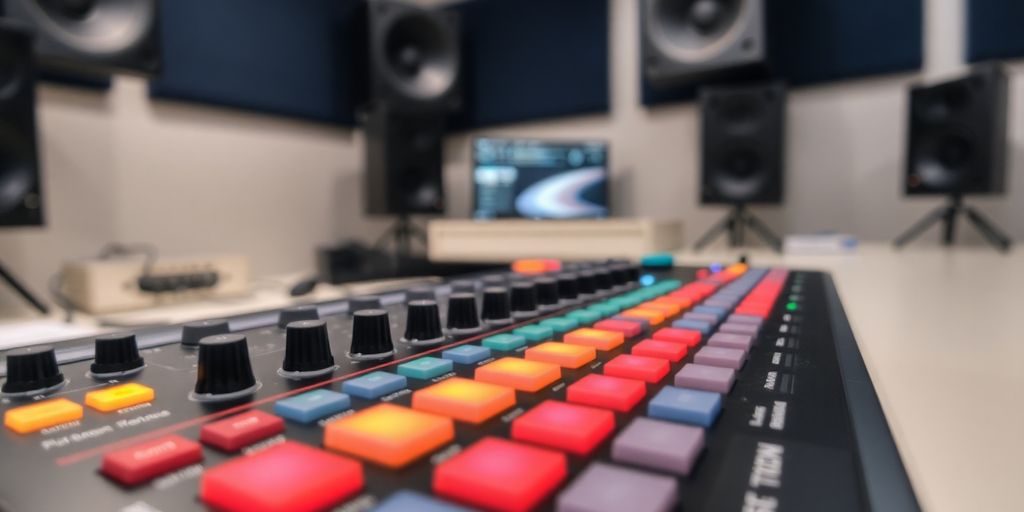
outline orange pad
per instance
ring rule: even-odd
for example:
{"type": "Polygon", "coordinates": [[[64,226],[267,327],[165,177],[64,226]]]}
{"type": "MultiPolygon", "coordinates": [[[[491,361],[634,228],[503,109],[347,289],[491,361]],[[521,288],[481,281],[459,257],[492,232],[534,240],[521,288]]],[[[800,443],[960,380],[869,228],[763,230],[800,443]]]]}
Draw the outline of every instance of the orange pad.
{"type": "Polygon", "coordinates": [[[511,267],[514,272],[521,274],[532,275],[558,271],[561,269],[561,261],[553,259],[521,259],[513,262],[511,267]]]}
{"type": "Polygon", "coordinates": [[[581,328],[565,334],[563,338],[564,342],[570,344],[592,347],[598,350],[606,351],[614,349],[618,347],[624,343],[625,337],[622,332],[601,330],[602,329],[585,328],[581,328]]]}
{"type": "Polygon", "coordinates": [[[415,409],[443,415],[474,424],[479,424],[516,404],[515,391],[511,388],[463,378],[453,377],[413,393],[412,405],[415,409]]]}
{"type": "Polygon", "coordinates": [[[626,317],[642,318],[648,320],[652,326],[660,325],[665,319],[665,314],[659,311],[639,307],[627,310],[621,312],[621,316],[626,317]]]}
{"type": "Polygon", "coordinates": [[[538,361],[557,364],[564,368],[576,369],[595,359],[596,355],[595,349],[591,347],[557,342],[547,342],[530,348],[525,351],[525,358],[534,361],[538,361]]]}
{"type": "Polygon", "coordinates": [[[9,409],[4,415],[4,425],[20,434],[34,432],[55,425],[80,419],[83,415],[83,406],[64,398],[55,398],[9,409]]]}
{"type": "Polygon", "coordinates": [[[329,423],[325,427],[324,444],[326,448],[355,455],[390,468],[400,468],[440,447],[454,439],[454,427],[451,419],[387,403],[382,403],[329,423]]]}
{"type": "Polygon", "coordinates": [[[682,308],[676,304],[653,301],[649,301],[641,304],[637,307],[640,309],[646,309],[656,311],[662,313],[664,316],[669,317],[679,314],[682,308]]]}
{"type": "Polygon", "coordinates": [[[555,364],[510,357],[506,357],[477,368],[475,372],[475,380],[511,387],[521,391],[535,392],[560,379],[561,375],[560,367],[555,364]]]}
{"type": "Polygon", "coordinates": [[[658,298],[650,302],[656,303],[673,304],[680,307],[680,313],[690,308],[693,304],[692,300],[684,296],[673,296],[669,295],[658,298]]]}

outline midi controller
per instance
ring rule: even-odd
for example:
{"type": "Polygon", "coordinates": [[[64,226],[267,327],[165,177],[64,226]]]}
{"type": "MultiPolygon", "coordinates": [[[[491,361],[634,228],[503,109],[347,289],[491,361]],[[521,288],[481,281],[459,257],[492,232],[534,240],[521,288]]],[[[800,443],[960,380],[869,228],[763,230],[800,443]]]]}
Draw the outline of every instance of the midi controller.
{"type": "Polygon", "coordinates": [[[918,506],[830,277],[824,273],[734,264],[722,267],[643,267],[620,261],[577,263],[538,260],[518,262],[509,272],[468,276],[438,286],[26,348],[6,352],[0,409],[5,421],[0,443],[0,509],[7,511],[104,510],[130,512],[206,510],[247,511],[361,511],[556,510],[565,512],[699,510],[761,512],[792,510],[918,510],[918,506]]]}

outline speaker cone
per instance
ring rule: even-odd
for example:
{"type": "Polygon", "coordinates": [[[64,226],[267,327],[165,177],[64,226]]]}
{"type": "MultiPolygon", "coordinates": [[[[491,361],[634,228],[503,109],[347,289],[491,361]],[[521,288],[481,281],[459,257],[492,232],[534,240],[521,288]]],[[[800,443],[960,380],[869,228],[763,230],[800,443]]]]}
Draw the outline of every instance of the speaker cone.
{"type": "Polygon", "coordinates": [[[762,188],[768,172],[762,155],[756,150],[754,142],[735,141],[721,147],[708,156],[713,160],[710,167],[713,177],[713,184],[719,196],[729,198],[733,201],[742,202],[748,201],[754,198],[762,188]]]}
{"type": "Polygon", "coordinates": [[[937,129],[930,133],[922,133],[913,154],[916,185],[937,189],[953,189],[963,186],[969,181],[975,158],[974,138],[962,127],[948,126],[937,129]]]}
{"type": "Polygon", "coordinates": [[[719,52],[739,35],[736,24],[746,3],[742,0],[654,0],[652,8],[650,29],[653,41],[660,51],[676,59],[683,61],[702,61],[719,52]]]}
{"type": "Polygon", "coordinates": [[[458,58],[457,44],[449,28],[443,25],[438,14],[419,9],[405,11],[396,15],[383,28],[383,56],[381,73],[388,81],[390,86],[408,96],[419,100],[428,101],[441,98],[451,90],[457,80],[458,58]]]}

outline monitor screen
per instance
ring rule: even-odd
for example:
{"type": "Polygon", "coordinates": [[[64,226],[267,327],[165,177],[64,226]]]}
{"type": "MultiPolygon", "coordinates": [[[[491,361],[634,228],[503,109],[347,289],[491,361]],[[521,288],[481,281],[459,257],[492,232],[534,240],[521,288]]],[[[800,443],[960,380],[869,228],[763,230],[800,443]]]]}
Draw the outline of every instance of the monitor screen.
{"type": "Polygon", "coordinates": [[[607,160],[608,148],[606,143],[597,141],[565,142],[534,140],[479,138],[473,144],[474,217],[484,219],[513,217],[543,219],[571,219],[607,217],[609,213],[607,160]]]}

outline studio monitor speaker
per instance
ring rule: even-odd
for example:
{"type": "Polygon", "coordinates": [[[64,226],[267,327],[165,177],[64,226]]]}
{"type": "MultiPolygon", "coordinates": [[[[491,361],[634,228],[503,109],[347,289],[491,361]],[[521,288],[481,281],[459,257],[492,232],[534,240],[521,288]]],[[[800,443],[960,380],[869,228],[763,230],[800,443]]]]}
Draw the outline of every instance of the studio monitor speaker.
{"type": "Polygon", "coordinates": [[[765,0],[641,0],[641,41],[643,66],[647,79],[652,85],[662,87],[675,86],[754,66],[764,64],[766,57],[765,0]]]}
{"type": "Polygon", "coordinates": [[[28,29],[0,19],[0,226],[25,225],[41,225],[43,221],[41,202],[40,174],[36,142],[35,109],[35,70],[32,49],[32,36],[28,29]]]}
{"type": "Polygon", "coordinates": [[[443,164],[443,117],[405,112],[389,108],[384,104],[378,104],[365,112],[364,125],[366,140],[366,169],[364,198],[366,212],[370,214],[389,214],[444,213],[443,164]]]}
{"type": "Polygon", "coordinates": [[[36,33],[35,49],[41,64],[51,67],[81,69],[92,71],[122,70],[150,75],[158,71],[160,64],[159,23],[159,0],[3,0],[6,16],[34,26],[36,33]]]}
{"type": "Polygon", "coordinates": [[[994,194],[1004,192],[1005,172],[1007,86],[1007,75],[998,63],[987,63],[978,66],[969,74],[961,78],[929,86],[915,86],[910,89],[908,140],[905,174],[905,193],[910,194],[994,194]]]}
{"type": "Polygon", "coordinates": [[[784,128],[786,90],[784,84],[777,82],[755,84],[709,87],[701,89],[700,100],[702,115],[702,174],[701,203],[781,203],[783,194],[784,147],[784,128]]]}

